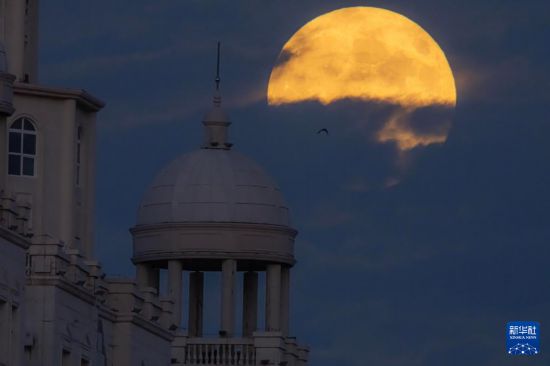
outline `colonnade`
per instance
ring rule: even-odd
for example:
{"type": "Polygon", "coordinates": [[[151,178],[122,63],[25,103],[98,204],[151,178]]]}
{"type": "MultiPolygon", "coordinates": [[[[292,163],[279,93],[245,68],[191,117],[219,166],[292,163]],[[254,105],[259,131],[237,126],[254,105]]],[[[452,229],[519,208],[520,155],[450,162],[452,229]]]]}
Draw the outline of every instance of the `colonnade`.
{"type": "MultiPolygon", "coordinates": [[[[286,337],[289,331],[290,267],[277,263],[272,263],[266,265],[265,302],[265,331],[281,331],[286,337]]],[[[235,322],[236,302],[237,260],[233,259],[222,260],[221,271],[221,280],[220,337],[231,337],[235,335],[236,326],[235,322]]],[[[193,337],[202,337],[203,330],[204,273],[199,271],[189,272],[188,281],[188,336],[193,337]]],[[[258,272],[249,271],[244,273],[243,280],[242,319],[242,337],[251,337],[253,333],[258,330],[258,272]]],[[[167,294],[174,301],[173,321],[178,327],[182,327],[183,295],[185,284],[182,278],[183,266],[180,260],[168,260],[167,294]]],[[[137,281],[139,287],[153,287],[159,290],[159,270],[148,263],[138,263],[137,268],[137,281]]]]}

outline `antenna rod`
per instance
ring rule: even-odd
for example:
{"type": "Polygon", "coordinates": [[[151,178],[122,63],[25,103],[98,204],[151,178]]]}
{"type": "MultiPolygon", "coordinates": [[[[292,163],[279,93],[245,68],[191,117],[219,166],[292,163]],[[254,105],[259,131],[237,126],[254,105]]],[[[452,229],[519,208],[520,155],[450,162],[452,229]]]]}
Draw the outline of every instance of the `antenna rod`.
{"type": "Polygon", "coordinates": [[[219,91],[219,85],[221,80],[220,77],[220,41],[218,41],[217,44],[217,72],[215,81],[216,83],[216,90],[219,91]]]}

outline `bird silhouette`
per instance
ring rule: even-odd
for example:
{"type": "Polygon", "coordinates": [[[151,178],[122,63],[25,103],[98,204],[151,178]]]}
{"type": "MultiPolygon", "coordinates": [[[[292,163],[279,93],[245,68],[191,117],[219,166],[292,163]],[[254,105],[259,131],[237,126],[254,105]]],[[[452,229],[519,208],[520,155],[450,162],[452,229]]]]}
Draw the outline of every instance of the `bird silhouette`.
{"type": "Polygon", "coordinates": [[[323,128],[319,130],[318,129],[317,134],[319,134],[323,132],[327,135],[329,134],[328,130],[325,128],[323,128]]]}

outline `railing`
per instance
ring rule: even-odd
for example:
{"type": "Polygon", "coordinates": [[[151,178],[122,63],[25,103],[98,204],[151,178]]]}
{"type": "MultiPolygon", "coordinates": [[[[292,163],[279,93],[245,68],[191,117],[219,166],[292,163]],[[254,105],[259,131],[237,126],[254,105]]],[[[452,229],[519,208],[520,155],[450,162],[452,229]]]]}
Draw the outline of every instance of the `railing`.
{"type": "Polygon", "coordinates": [[[211,339],[190,339],[187,344],[185,355],[185,365],[193,366],[206,365],[255,365],[255,350],[253,344],[244,340],[225,340],[215,341],[211,339]]]}
{"type": "Polygon", "coordinates": [[[30,211],[31,209],[30,204],[16,201],[15,196],[7,194],[4,190],[0,189],[0,225],[8,229],[28,238],[31,238],[33,235],[31,231],[28,227],[28,222],[30,218],[30,211]]]}

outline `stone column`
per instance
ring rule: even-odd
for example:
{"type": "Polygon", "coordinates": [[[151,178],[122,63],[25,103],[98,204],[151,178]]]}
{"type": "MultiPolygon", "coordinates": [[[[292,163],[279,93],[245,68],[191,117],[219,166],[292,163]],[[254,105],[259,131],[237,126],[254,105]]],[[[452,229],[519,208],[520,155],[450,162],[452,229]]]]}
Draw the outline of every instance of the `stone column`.
{"type": "Polygon", "coordinates": [[[244,337],[252,337],[253,333],[257,330],[257,319],[258,297],[258,272],[247,272],[244,274],[243,289],[243,296],[242,333],[244,337]]]}
{"type": "Polygon", "coordinates": [[[183,287],[182,280],[182,262],[178,260],[172,260],[168,262],[168,295],[174,303],[173,310],[173,323],[179,327],[181,326],[182,306],[182,291],[183,287]]]}
{"type": "Polygon", "coordinates": [[[221,322],[220,335],[224,335],[228,337],[232,336],[234,332],[235,300],[235,279],[237,263],[236,260],[231,259],[223,260],[222,267],[221,306],[221,322]]]}
{"type": "Polygon", "coordinates": [[[268,264],[266,271],[266,331],[279,331],[280,329],[281,291],[281,264],[268,264]]]}
{"type": "Polygon", "coordinates": [[[160,295],[160,272],[159,268],[155,268],[151,266],[149,268],[149,279],[148,277],[149,286],[155,288],[157,292],[157,295],[160,295]]]}
{"type": "MultiPolygon", "coordinates": [[[[8,170],[6,165],[8,160],[7,153],[8,149],[4,148],[0,153],[0,172],[2,172],[0,175],[0,192],[6,189],[6,178],[7,174],[6,173],[8,170]]],[[[7,130],[8,130],[7,119],[6,121],[7,116],[3,114],[0,109],[0,141],[8,141],[7,130]]],[[[0,87],[4,88],[5,86],[2,81],[2,76],[0,73],[0,87]]],[[[2,95],[0,92],[0,102],[2,102],[2,95]]]]}
{"type": "Polygon", "coordinates": [[[188,331],[190,337],[202,337],[203,308],[203,297],[204,275],[202,272],[197,271],[190,273],[189,290],[189,308],[188,331]]]}
{"type": "Polygon", "coordinates": [[[10,314],[11,312],[11,304],[0,299],[0,361],[0,365],[6,365],[10,364],[10,360],[8,358],[12,350],[10,349],[11,331],[10,332],[11,324],[10,314]]]}
{"type": "Polygon", "coordinates": [[[153,268],[150,264],[146,263],[138,263],[136,266],[136,273],[138,288],[151,287],[155,288],[158,295],[159,289],[159,268],[153,268]]]}
{"type": "Polygon", "coordinates": [[[290,299],[290,267],[284,265],[281,270],[281,298],[280,303],[281,307],[280,314],[280,321],[281,331],[284,337],[289,335],[290,299]]]}
{"type": "Polygon", "coordinates": [[[139,289],[140,288],[147,287],[148,285],[148,271],[147,264],[143,263],[138,263],[136,266],[136,281],[139,289]]]}

